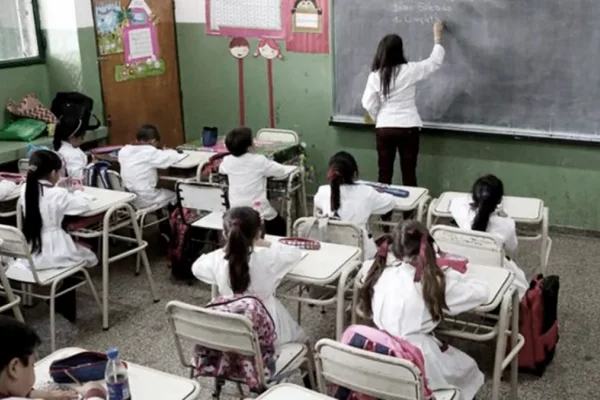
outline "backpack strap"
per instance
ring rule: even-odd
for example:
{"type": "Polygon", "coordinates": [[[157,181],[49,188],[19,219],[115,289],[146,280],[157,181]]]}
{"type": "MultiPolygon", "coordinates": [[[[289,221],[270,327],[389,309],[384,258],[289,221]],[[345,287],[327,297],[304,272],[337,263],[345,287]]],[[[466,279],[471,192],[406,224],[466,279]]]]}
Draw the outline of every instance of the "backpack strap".
{"type": "Polygon", "coordinates": [[[316,224],[317,230],[317,236],[318,240],[324,242],[328,242],[329,237],[328,232],[328,225],[330,218],[325,216],[326,217],[309,217],[305,219],[306,222],[299,227],[297,236],[301,238],[310,238],[312,231],[316,224]]]}
{"type": "Polygon", "coordinates": [[[219,302],[213,303],[209,303],[205,308],[212,308],[227,305],[243,299],[252,299],[256,301],[261,307],[269,318],[275,327],[275,323],[270,313],[262,301],[258,297],[250,295],[244,295],[242,296],[232,297],[226,300],[219,302]]]}

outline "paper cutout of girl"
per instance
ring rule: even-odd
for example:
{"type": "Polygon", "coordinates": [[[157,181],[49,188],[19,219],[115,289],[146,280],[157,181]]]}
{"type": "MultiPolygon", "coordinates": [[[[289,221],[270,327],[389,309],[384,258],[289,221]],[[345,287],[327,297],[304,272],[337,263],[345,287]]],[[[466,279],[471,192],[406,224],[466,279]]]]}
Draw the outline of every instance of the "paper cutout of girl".
{"type": "Polygon", "coordinates": [[[244,70],[243,59],[249,55],[250,51],[250,46],[248,40],[242,37],[234,37],[229,44],[229,50],[232,56],[237,59],[238,63],[239,98],[239,109],[240,125],[245,126],[245,101],[244,78],[244,70]]]}
{"type": "Polygon", "coordinates": [[[256,57],[261,56],[267,60],[268,95],[269,97],[269,109],[270,127],[275,129],[274,95],[273,86],[273,82],[272,59],[278,59],[282,60],[283,58],[279,44],[274,39],[261,39],[253,56],[256,57]]]}

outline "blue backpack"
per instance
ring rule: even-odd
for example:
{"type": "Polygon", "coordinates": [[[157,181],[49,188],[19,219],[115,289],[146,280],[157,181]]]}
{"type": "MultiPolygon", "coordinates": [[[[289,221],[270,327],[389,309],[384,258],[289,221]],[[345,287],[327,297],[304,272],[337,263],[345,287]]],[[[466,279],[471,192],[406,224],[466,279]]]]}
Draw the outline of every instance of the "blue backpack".
{"type": "Polygon", "coordinates": [[[104,187],[111,190],[113,189],[108,176],[108,171],[112,165],[108,162],[102,161],[97,162],[88,164],[85,169],[85,186],[98,187],[99,179],[104,187]]]}

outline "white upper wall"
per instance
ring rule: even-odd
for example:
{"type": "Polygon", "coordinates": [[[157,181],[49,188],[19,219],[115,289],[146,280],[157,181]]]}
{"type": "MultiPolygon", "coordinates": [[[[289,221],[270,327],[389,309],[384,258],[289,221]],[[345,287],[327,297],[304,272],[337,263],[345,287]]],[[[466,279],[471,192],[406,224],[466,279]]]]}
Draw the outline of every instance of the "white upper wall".
{"type": "Polygon", "coordinates": [[[175,18],[177,23],[206,23],[205,6],[205,0],[175,0],[176,11],[175,18]]]}
{"type": "Polygon", "coordinates": [[[39,6],[41,29],[76,29],[76,20],[74,0],[39,0],[38,3],[39,6]]]}

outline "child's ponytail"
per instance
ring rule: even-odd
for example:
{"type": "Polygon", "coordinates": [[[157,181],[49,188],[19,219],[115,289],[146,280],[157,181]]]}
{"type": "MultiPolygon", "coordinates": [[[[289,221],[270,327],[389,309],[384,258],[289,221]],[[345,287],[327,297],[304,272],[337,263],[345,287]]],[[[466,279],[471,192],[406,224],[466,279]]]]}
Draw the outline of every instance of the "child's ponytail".
{"type": "Polygon", "coordinates": [[[254,242],[258,235],[261,225],[260,215],[256,211],[249,207],[237,207],[229,210],[225,216],[224,221],[224,232],[227,238],[227,242],[225,248],[225,258],[229,264],[229,276],[231,288],[235,294],[241,294],[247,291],[250,284],[250,266],[249,264],[254,242]]]}
{"type": "Polygon", "coordinates": [[[43,189],[40,180],[47,179],[52,172],[61,170],[62,163],[58,155],[54,152],[47,150],[39,150],[31,155],[26,181],[24,205],[25,216],[24,221],[24,234],[31,247],[32,254],[40,253],[42,249],[41,235],[43,223],[39,205],[39,200],[43,189]]]}
{"type": "Polygon", "coordinates": [[[433,240],[428,232],[424,232],[417,230],[408,234],[418,237],[419,243],[419,254],[416,263],[416,271],[414,277],[415,282],[422,281],[422,290],[424,301],[434,321],[443,321],[444,311],[448,309],[445,297],[445,276],[443,272],[437,265],[436,253],[433,244],[433,240]]]}
{"type": "Polygon", "coordinates": [[[327,174],[327,179],[330,185],[331,191],[330,204],[331,212],[334,217],[339,217],[338,212],[341,207],[341,195],[340,191],[341,185],[346,184],[348,185],[353,184],[358,174],[358,167],[353,155],[343,151],[337,153],[331,157],[327,174]]]}
{"type": "Polygon", "coordinates": [[[472,190],[472,198],[473,200],[472,207],[477,211],[471,227],[475,231],[486,232],[490,217],[496,210],[502,199],[504,194],[502,182],[498,178],[493,175],[488,175],[478,179],[475,183],[472,190]]]}
{"type": "Polygon", "coordinates": [[[380,278],[387,265],[387,260],[390,244],[392,243],[392,239],[391,235],[385,235],[378,240],[379,245],[376,257],[365,279],[359,295],[359,306],[368,318],[372,316],[372,300],[374,292],[374,286],[380,278]]]}
{"type": "Polygon", "coordinates": [[[340,188],[342,181],[342,177],[339,171],[334,169],[330,168],[327,173],[327,177],[330,187],[331,194],[330,201],[330,206],[333,216],[339,217],[338,211],[341,206],[341,198],[340,188]]]}

